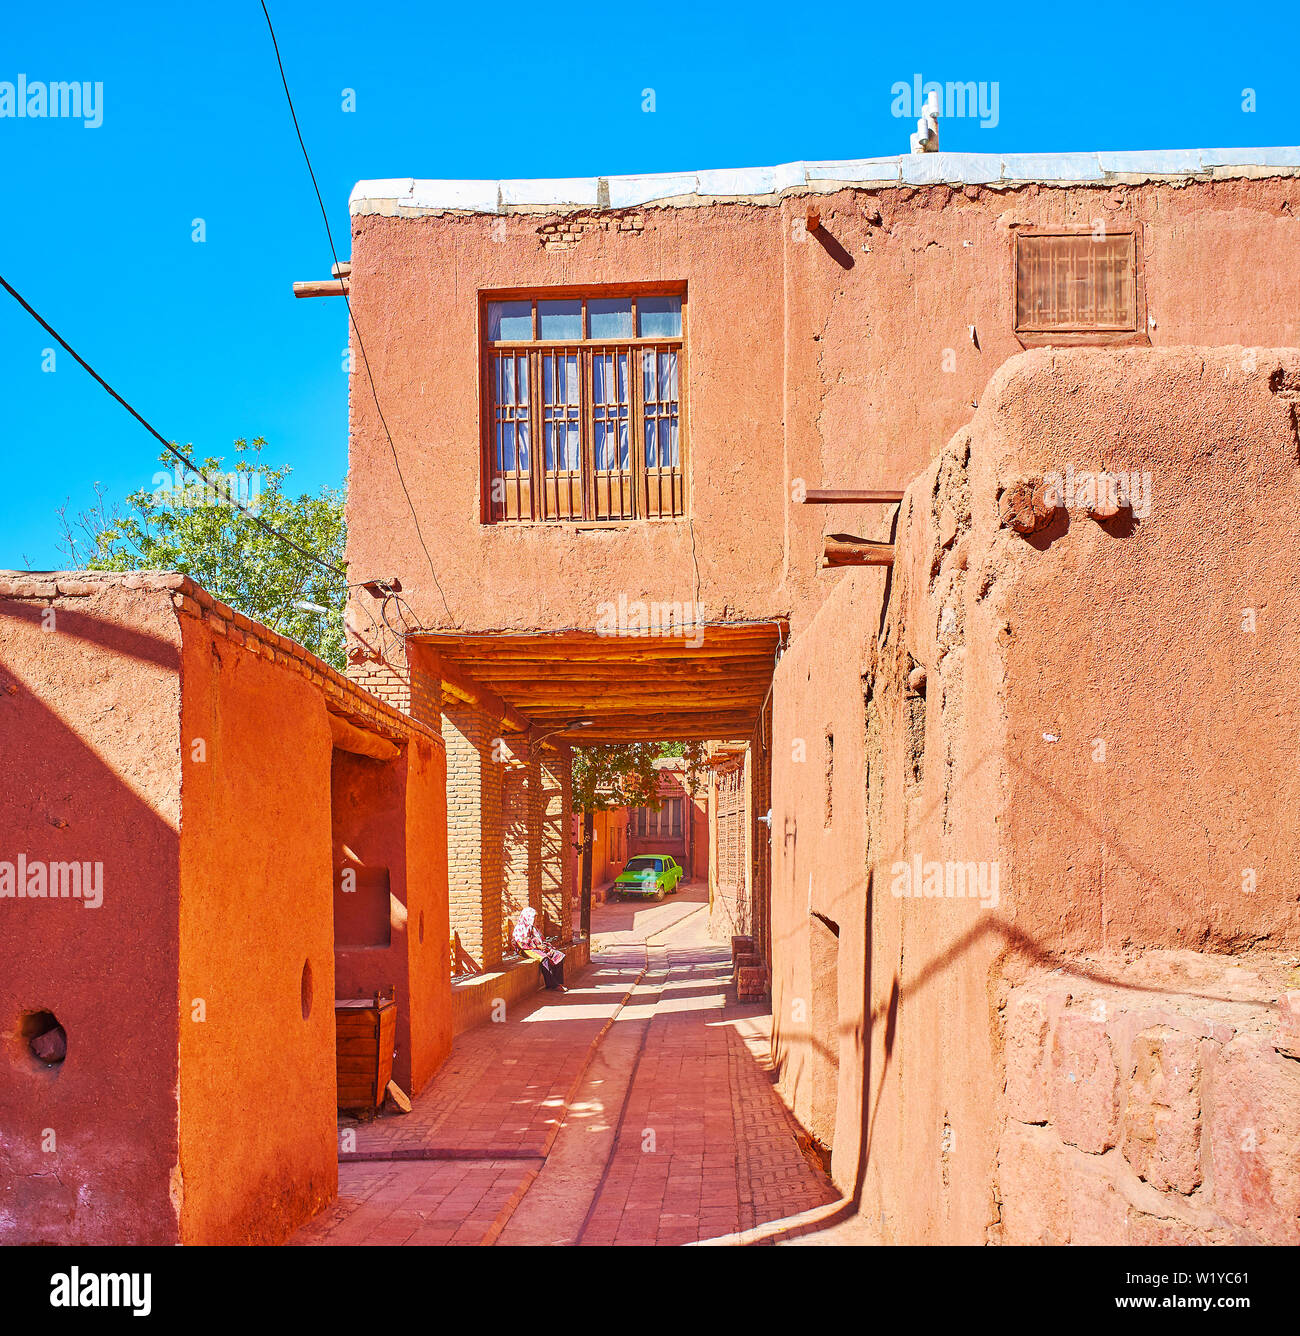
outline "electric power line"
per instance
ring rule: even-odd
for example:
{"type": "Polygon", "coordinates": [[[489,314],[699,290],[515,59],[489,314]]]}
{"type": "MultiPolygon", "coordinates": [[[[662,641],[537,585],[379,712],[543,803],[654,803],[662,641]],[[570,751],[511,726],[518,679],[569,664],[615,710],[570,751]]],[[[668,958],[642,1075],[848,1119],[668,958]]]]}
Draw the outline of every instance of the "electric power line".
{"type": "MultiPolygon", "coordinates": [[[[187,456],[168,440],[94,369],[32,306],[1,274],[0,284],[47,333],[115,400],[123,407],[157,439],[168,452],[200,478],[218,497],[222,490],[187,456]]],[[[246,515],[268,534],[285,544],[310,562],[333,574],[346,577],[345,571],[311,553],[286,535],[267,523],[235,497],[229,495],[227,490],[226,501],[246,515]]]]}
{"type": "MultiPolygon", "coordinates": [[[[352,329],[355,333],[373,400],[391,452],[397,476],[413,518],[416,536],[426,556],[432,577],[444,604],[449,620],[457,624],[437,575],[434,563],[422,533],[417,512],[404,479],[397,450],[380,404],[375,384],[361,334],[344,284],[340,275],[340,282],[352,329]]],[[[322,195],[300,127],[271,18],[265,0],[260,0],[271,38],[284,91],[299,144],[310,176],[324,224],[336,274],[339,268],[339,259],[322,195]]]]}

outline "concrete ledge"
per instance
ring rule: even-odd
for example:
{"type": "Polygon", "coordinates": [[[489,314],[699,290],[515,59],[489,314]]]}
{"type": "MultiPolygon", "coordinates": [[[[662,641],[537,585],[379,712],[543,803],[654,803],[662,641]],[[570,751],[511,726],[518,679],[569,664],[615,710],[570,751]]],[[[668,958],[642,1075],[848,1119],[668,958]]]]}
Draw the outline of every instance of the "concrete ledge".
{"type": "MultiPolygon", "coordinates": [[[[542,988],[541,967],[534,961],[525,959],[504,964],[499,968],[461,981],[452,981],[452,1005],[453,1034],[457,1035],[489,1019],[495,1000],[502,999],[507,1005],[542,988]]],[[[571,978],[575,971],[585,968],[590,958],[589,941],[564,944],[566,977],[571,978]]]]}
{"type": "Polygon", "coordinates": [[[465,980],[453,981],[451,989],[453,1033],[457,1035],[489,1019],[495,999],[502,999],[508,1004],[541,988],[541,972],[538,964],[530,960],[521,960],[465,980]]]}

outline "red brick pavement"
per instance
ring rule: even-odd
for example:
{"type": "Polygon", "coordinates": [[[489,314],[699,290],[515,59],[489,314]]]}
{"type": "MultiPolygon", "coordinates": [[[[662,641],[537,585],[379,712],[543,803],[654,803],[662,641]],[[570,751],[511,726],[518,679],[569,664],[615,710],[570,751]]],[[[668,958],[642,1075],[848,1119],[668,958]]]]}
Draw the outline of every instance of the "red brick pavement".
{"type": "Polygon", "coordinates": [[[653,1007],[631,1006],[617,1021],[643,1034],[621,1110],[615,1102],[606,1116],[621,1118],[608,1162],[591,1165],[591,1206],[579,1239],[583,1244],[682,1244],[734,1235],[837,1199],[827,1179],[799,1152],[794,1121],[775,1093],[752,1031],[762,1023],[761,1009],[729,1003],[730,962],[727,949],[698,940],[703,920],[676,930],[672,948],[620,945],[604,952],[566,995],[540,994],[514,1005],[504,1024],[487,1023],[458,1037],[452,1056],[407,1117],[389,1116],[352,1128],[360,1156],[390,1155],[395,1159],[340,1159],[340,1199],[294,1238],[295,1244],[456,1244],[493,1242],[542,1167],[596,1042],[643,970],[653,1007]]]}
{"type": "Polygon", "coordinates": [[[675,1245],[731,1235],[838,1199],[827,1179],[804,1158],[795,1139],[796,1124],[773,1091],[768,1070],[758,1064],[733,1022],[758,1010],[728,1005],[729,957],[724,948],[708,947],[670,951],[661,997],[648,1029],[613,1156],[582,1236],[583,1244],[675,1245]]]}
{"type": "Polygon", "coordinates": [[[501,1154],[542,1157],[564,1111],[565,1097],[581,1071],[591,1045],[642,970],[644,950],[623,948],[603,954],[597,967],[588,969],[566,994],[540,993],[513,1003],[502,1023],[487,1022],[457,1037],[452,1054],[408,1116],[378,1118],[369,1124],[342,1123],[340,1132],[354,1131],[356,1152],[467,1156],[501,1154]]]}
{"type": "Polygon", "coordinates": [[[292,1241],[296,1245],[380,1245],[385,1246],[482,1245],[517,1192],[535,1172],[541,1161],[445,1160],[441,1161],[352,1163],[340,1165],[339,1197],[332,1206],[297,1233],[292,1241]]]}

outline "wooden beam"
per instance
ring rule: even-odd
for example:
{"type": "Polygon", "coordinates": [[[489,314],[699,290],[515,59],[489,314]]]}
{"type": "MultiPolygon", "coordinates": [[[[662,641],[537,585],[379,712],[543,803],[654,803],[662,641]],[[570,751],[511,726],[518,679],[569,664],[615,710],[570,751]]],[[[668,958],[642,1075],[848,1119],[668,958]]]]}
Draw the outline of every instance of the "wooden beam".
{"type": "Polygon", "coordinates": [[[668,653],[694,652],[702,647],[736,653],[739,648],[775,641],[778,635],[777,628],[768,624],[722,631],[710,628],[683,628],[672,634],[628,631],[622,634],[601,635],[591,634],[568,638],[557,636],[520,637],[473,634],[460,637],[420,636],[434,647],[459,655],[476,648],[499,653],[520,652],[556,658],[573,651],[588,651],[609,655],[618,655],[634,644],[668,653]]]}
{"type": "Polygon", "coordinates": [[[527,732],[533,721],[494,692],[439,659],[433,665],[433,675],[439,679],[444,692],[500,720],[517,732],[527,732]]]}
{"type": "Polygon", "coordinates": [[[905,494],[902,490],[892,489],[808,489],[803,498],[803,504],[892,504],[900,502],[905,494]]]}
{"type": "MultiPolygon", "coordinates": [[[[475,664],[473,675],[477,681],[509,698],[515,691],[530,687],[589,686],[598,687],[627,682],[627,675],[619,671],[619,665],[610,665],[610,670],[573,668],[567,669],[544,665],[528,668],[493,669],[485,663],[475,664]]],[[[635,685],[686,690],[766,682],[773,675],[773,656],[764,656],[757,660],[746,660],[743,665],[723,668],[682,667],[666,671],[650,665],[636,676],[635,685]]]]}
{"type": "Polygon", "coordinates": [[[716,738],[740,735],[747,736],[757,721],[757,713],[734,712],[703,714],[691,717],[678,715],[657,717],[640,714],[593,718],[590,725],[574,732],[574,737],[580,732],[584,738],[599,737],[668,737],[685,733],[716,738]]]}
{"type": "MultiPolygon", "coordinates": [[[[654,700],[641,696],[573,696],[566,700],[525,700],[523,704],[534,723],[553,717],[557,719],[595,719],[601,715],[643,713],[649,717],[664,715],[693,715],[704,712],[689,701],[676,696],[654,700]]],[[[744,699],[709,699],[708,709],[741,713],[758,709],[763,702],[763,691],[744,699]]]]}
{"type": "Polygon", "coordinates": [[[425,631],[417,633],[419,641],[460,658],[466,647],[489,647],[493,653],[519,651],[551,657],[561,657],[557,652],[589,649],[604,653],[617,653],[631,642],[677,652],[697,652],[685,642],[703,638],[705,648],[723,648],[776,639],[786,628],[785,618],[738,623],[713,623],[675,635],[600,634],[596,630],[555,632],[479,632],[425,631]]]}
{"type": "Polygon", "coordinates": [[[400,749],[392,741],[377,734],[359,727],[338,715],[329,712],[328,717],[334,748],[384,761],[396,759],[400,754],[400,749]]]}
{"type": "Polygon", "coordinates": [[[292,284],[295,298],[323,297],[344,295],[350,292],[350,278],[310,281],[297,281],[292,284]]]}
{"type": "MultiPolygon", "coordinates": [[[[623,665],[620,660],[592,658],[577,660],[564,656],[533,660],[539,667],[530,667],[530,662],[503,654],[487,657],[473,656],[465,661],[473,663],[475,675],[512,677],[545,671],[547,675],[602,677],[612,671],[617,672],[623,665]]],[[[765,664],[770,672],[775,648],[775,641],[753,650],[708,656],[695,661],[689,653],[672,657],[660,656],[653,668],[665,674],[674,674],[685,680],[687,676],[717,674],[760,670],[765,664]]],[[[457,656],[447,655],[448,661],[457,656]]]]}
{"type": "Polygon", "coordinates": [[[639,741],[705,741],[722,737],[749,736],[757,726],[757,719],[741,720],[730,718],[689,726],[677,726],[666,721],[656,725],[644,726],[630,723],[606,727],[583,729],[581,739],[574,735],[574,745],[582,746],[639,741]]]}
{"type": "Polygon", "coordinates": [[[332,276],[337,279],[350,277],[350,272],[351,268],[350,261],[341,261],[332,265],[331,270],[332,276]]]}
{"type": "Polygon", "coordinates": [[[609,643],[616,648],[598,648],[585,644],[572,644],[552,649],[524,648],[511,645],[430,645],[445,653],[447,658],[472,673],[478,664],[561,664],[588,663],[612,667],[649,664],[690,665],[707,660],[772,657],[778,640],[773,636],[766,640],[754,643],[747,653],[740,654],[736,645],[722,645],[693,647],[676,638],[668,649],[666,638],[624,637],[609,643]]]}
{"type": "Polygon", "coordinates": [[[894,562],[895,545],[844,534],[835,534],[826,536],[824,547],[823,568],[847,566],[892,566],[894,562]]]}
{"type": "Polygon", "coordinates": [[[652,727],[671,720],[690,721],[717,715],[755,717],[761,704],[761,698],[756,698],[750,703],[729,702],[700,704],[694,707],[687,705],[646,710],[634,702],[612,702],[581,713],[566,707],[538,706],[532,715],[534,725],[551,724],[575,718],[590,718],[595,726],[603,727],[612,719],[638,719],[646,722],[652,727]]]}

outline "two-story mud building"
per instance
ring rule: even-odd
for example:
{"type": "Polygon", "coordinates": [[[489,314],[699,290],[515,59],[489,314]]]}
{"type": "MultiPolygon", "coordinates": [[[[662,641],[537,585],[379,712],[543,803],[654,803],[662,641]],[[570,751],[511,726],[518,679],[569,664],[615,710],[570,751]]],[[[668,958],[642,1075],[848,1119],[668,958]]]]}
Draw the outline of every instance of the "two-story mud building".
{"type": "Polygon", "coordinates": [[[359,588],[351,610],[353,675],[441,731],[446,742],[452,927],[480,966],[501,959],[503,922],[530,900],[566,935],[573,926],[567,780],[571,744],[641,738],[746,742],[746,857],[732,873],[770,972],[780,1088],[883,1237],[908,1241],[1295,1238],[1297,1064],[1284,1061],[1281,961],[1300,944],[1292,884],[1296,753],[1294,531],[1300,355],[1300,151],[1265,150],[1007,156],[945,154],[664,176],[535,181],[368,181],[353,191],[349,292],[365,352],[353,342],[348,562],[359,588]],[[1138,480],[1114,507],[1044,488],[1055,477],[1138,480]],[[905,493],[901,502],[825,500],[825,491],[905,493]]]}

